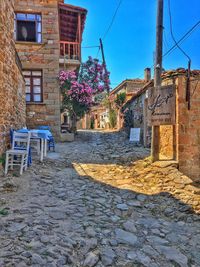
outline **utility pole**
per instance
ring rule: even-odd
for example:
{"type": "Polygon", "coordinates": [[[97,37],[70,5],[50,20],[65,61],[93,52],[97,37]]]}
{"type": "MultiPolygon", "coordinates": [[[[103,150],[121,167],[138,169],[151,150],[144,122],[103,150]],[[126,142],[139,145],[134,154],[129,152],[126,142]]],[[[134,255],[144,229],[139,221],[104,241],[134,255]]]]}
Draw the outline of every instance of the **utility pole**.
{"type": "MultiPolygon", "coordinates": [[[[163,40],[163,0],[157,0],[157,14],[156,33],[156,54],[154,72],[154,92],[155,94],[159,86],[161,86],[161,82],[162,64],[162,60],[163,40]]],[[[159,160],[159,146],[160,140],[159,126],[153,126],[152,129],[152,137],[151,152],[152,160],[153,162],[159,160]]]]}
{"type": "MultiPolygon", "coordinates": [[[[107,68],[105,58],[103,44],[101,37],[100,40],[100,47],[102,55],[103,64],[105,69],[106,74],[107,72],[107,68]]],[[[109,96],[110,90],[109,85],[106,89],[109,96]]]]}

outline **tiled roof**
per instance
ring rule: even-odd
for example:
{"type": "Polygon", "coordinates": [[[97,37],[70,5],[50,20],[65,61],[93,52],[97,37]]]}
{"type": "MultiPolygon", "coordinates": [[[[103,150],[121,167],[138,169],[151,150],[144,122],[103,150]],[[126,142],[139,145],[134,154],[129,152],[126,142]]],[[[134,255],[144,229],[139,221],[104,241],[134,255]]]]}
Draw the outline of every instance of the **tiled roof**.
{"type": "MultiPolygon", "coordinates": [[[[175,70],[168,70],[162,73],[162,78],[166,78],[168,77],[182,75],[186,75],[188,70],[183,68],[179,68],[175,70]]],[[[195,76],[200,75],[200,70],[191,70],[191,76],[195,76]]]]}
{"type": "MultiPolygon", "coordinates": [[[[169,70],[162,73],[162,79],[167,78],[169,78],[173,76],[185,75],[183,76],[187,75],[187,69],[181,68],[179,68],[175,70],[169,70]]],[[[148,82],[137,92],[123,105],[125,105],[130,103],[135,99],[144,93],[148,88],[153,86],[154,85],[154,81],[152,78],[152,80],[148,82]]],[[[191,70],[191,76],[196,76],[200,75],[200,70],[191,70]]]]}
{"type": "Polygon", "coordinates": [[[132,98],[127,101],[126,102],[124,105],[131,103],[132,101],[144,93],[148,88],[153,86],[154,85],[154,81],[153,79],[149,81],[144,85],[144,86],[131,97],[132,98]]]}
{"type": "Polygon", "coordinates": [[[68,10],[75,11],[84,12],[82,13],[87,13],[87,9],[77,6],[75,6],[68,4],[63,3],[59,3],[59,6],[66,8],[68,10]]]}
{"type": "Polygon", "coordinates": [[[125,86],[128,82],[132,83],[130,82],[137,83],[144,83],[144,80],[140,79],[127,79],[125,80],[124,80],[116,87],[110,92],[111,95],[114,94],[120,90],[121,88],[121,87],[125,86]]]}

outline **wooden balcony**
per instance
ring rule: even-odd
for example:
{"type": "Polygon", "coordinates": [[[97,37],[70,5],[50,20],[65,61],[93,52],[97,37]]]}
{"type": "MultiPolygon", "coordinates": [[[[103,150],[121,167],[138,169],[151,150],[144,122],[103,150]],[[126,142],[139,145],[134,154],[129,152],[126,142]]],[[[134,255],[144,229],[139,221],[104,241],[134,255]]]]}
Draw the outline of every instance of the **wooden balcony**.
{"type": "Polygon", "coordinates": [[[69,5],[70,4],[59,3],[59,17],[60,39],[60,61],[59,59],[60,64],[64,64],[76,65],[76,66],[80,65],[81,59],[81,51],[82,33],[83,33],[87,10],[80,7],[69,5]]]}
{"type": "Polygon", "coordinates": [[[81,43],[76,42],[60,41],[60,63],[64,63],[62,64],[69,63],[80,64],[81,59],[80,44],[81,43]]]}

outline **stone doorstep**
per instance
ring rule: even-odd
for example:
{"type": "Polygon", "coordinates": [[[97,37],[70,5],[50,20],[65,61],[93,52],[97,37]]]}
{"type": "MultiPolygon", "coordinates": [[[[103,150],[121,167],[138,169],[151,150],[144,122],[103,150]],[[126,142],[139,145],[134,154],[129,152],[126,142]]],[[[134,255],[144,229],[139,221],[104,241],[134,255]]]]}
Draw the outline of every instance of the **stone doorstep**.
{"type": "Polygon", "coordinates": [[[63,142],[70,142],[74,141],[74,133],[61,133],[60,136],[60,141],[63,142]]]}
{"type": "Polygon", "coordinates": [[[178,161],[172,160],[159,160],[161,161],[157,161],[153,163],[152,162],[152,166],[158,167],[160,168],[173,167],[178,169],[179,163],[178,165],[178,161]]]}

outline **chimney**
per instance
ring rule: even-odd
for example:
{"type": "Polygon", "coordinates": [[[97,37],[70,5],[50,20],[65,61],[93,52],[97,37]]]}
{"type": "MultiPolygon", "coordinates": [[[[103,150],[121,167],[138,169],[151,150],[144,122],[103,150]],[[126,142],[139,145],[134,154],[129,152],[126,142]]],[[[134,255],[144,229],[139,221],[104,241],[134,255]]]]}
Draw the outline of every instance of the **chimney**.
{"type": "Polygon", "coordinates": [[[147,82],[151,80],[151,68],[145,68],[144,71],[144,78],[145,82],[147,82]]]}

